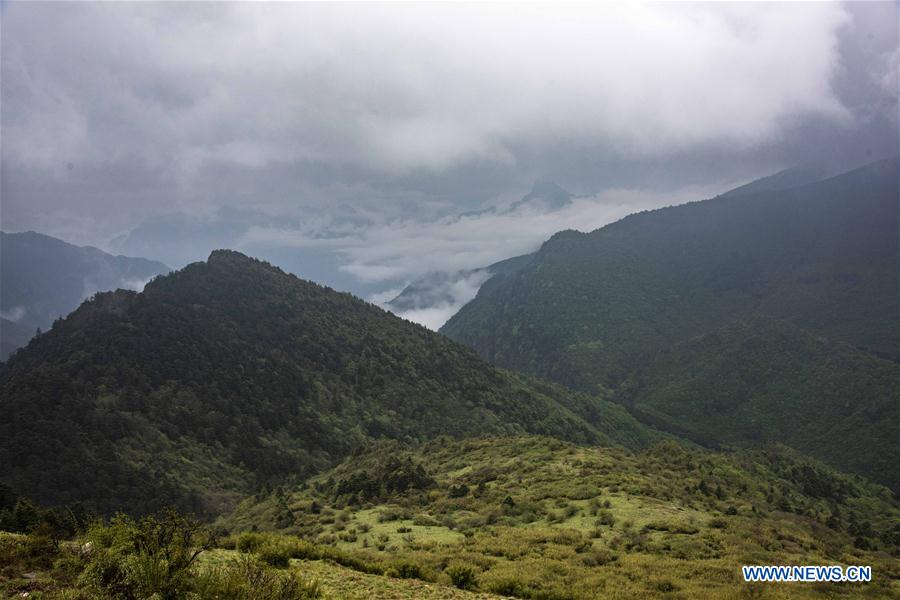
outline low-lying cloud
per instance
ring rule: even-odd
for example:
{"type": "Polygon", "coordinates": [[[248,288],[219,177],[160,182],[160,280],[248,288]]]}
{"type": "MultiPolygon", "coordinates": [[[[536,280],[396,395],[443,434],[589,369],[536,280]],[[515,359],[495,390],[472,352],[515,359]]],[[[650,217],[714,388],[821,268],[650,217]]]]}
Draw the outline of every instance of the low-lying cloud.
{"type": "Polygon", "coordinates": [[[26,307],[22,306],[16,306],[11,308],[7,311],[0,311],[0,318],[2,318],[17,323],[26,315],[27,311],[26,307]]]}
{"type": "Polygon", "coordinates": [[[342,258],[340,269],[363,282],[387,282],[410,281],[432,272],[450,272],[483,267],[510,257],[532,252],[555,232],[566,229],[591,231],[636,211],[711,197],[729,188],[730,183],[712,186],[691,186],[670,192],[628,189],[611,189],[597,195],[573,198],[569,204],[558,210],[545,211],[526,205],[514,210],[488,210],[472,214],[422,221],[410,218],[358,226],[340,234],[321,237],[304,228],[268,227],[251,227],[236,246],[246,249],[264,247],[329,248],[342,258]]]}

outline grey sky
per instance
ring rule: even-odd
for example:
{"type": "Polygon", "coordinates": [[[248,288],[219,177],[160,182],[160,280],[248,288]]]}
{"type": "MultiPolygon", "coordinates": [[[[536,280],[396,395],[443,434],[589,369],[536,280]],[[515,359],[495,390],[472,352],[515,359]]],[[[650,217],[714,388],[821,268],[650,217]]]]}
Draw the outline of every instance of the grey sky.
{"type": "Polygon", "coordinates": [[[381,292],[430,270],[477,267],[533,248],[557,228],[594,228],[633,210],[701,198],[782,167],[819,158],[850,165],[897,152],[897,3],[667,4],[595,6],[507,5],[365,5],[253,3],[22,3],[2,3],[2,229],[34,229],[72,241],[162,259],[175,266],[205,257],[211,246],[229,245],[275,260],[291,270],[363,294],[381,292]],[[503,211],[539,178],[554,180],[582,197],[550,215],[529,210],[503,211]],[[495,210],[459,218],[460,214],[494,206],[495,210]]]}

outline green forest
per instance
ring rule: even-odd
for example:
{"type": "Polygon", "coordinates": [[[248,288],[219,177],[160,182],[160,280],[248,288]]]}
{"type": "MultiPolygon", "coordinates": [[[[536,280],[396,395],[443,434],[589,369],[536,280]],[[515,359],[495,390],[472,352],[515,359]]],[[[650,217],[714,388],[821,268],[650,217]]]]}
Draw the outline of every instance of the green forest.
{"type": "Polygon", "coordinates": [[[900,357],[900,247],[898,243],[898,161],[890,158],[823,181],[790,189],[729,194],[714,199],[635,214],[590,233],[560,232],[547,241],[527,266],[509,276],[492,280],[441,329],[499,366],[533,374],[623,403],[643,421],[707,445],[785,443],[842,468],[866,475],[897,489],[900,464],[895,458],[900,433],[898,361],[900,357]]]}
{"type": "Polygon", "coordinates": [[[634,448],[657,439],[660,434],[636,421],[619,405],[490,366],[469,349],[356,298],[291,276],[272,266],[231,251],[215,251],[208,261],[153,280],[141,294],[122,290],[98,294],[13,356],[0,372],[3,413],[10,416],[0,422],[0,457],[5,481],[35,501],[51,505],[81,503],[106,515],[125,509],[138,515],[170,505],[207,515],[219,514],[258,486],[274,480],[301,479],[331,465],[373,440],[385,438],[413,444],[442,435],[461,437],[483,434],[543,434],[586,443],[618,442],[634,448]]]}

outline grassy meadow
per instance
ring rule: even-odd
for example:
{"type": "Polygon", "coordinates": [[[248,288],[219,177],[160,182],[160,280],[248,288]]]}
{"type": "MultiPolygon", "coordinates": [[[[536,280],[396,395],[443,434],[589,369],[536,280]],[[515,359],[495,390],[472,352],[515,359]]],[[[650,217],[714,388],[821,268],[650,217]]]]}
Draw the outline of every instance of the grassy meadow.
{"type": "MultiPolygon", "coordinates": [[[[652,598],[900,598],[900,506],[888,489],[833,470],[782,447],[754,451],[712,452],[666,440],[641,452],[614,447],[581,446],[546,437],[524,436],[453,440],[442,438],[413,449],[392,441],[374,447],[311,479],[261,492],[243,502],[234,513],[208,526],[170,511],[138,520],[125,516],[88,523],[67,536],[49,519],[35,519],[28,535],[7,533],[0,536],[0,589],[10,596],[38,598],[266,598],[289,600],[312,598],[470,598],[509,597],[544,600],[652,598]],[[872,565],[875,579],[868,584],[745,584],[740,578],[741,564],[872,565]]],[[[23,521],[18,507],[0,518],[23,521]]]]}
{"type": "Polygon", "coordinates": [[[279,488],[250,500],[218,525],[234,532],[235,548],[251,551],[279,548],[291,559],[340,560],[359,571],[404,576],[508,596],[549,599],[664,597],[673,598],[891,597],[900,595],[900,565],[897,560],[900,512],[891,491],[809,461],[784,448],[719,454],[665,442],[637,454],[619,447],[583,447],[539,436],[455,441],[439,440],[409,452],[392,443],[354,459],[291,490],[279,488]],[[870,584],[744,584],[739,576],[742,564],[871,564],[876,575],[870,584]]]}

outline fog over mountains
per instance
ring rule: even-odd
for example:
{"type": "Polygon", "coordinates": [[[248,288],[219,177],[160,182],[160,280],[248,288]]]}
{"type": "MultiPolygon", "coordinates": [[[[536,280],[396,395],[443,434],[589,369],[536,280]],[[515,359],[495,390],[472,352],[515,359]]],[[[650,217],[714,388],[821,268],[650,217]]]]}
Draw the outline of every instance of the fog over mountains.
{"type": "Polygon", "coordinates": [[[784,168],[818,162],[844,170],[897,153],[897,5],[886,3],[773,4],[769,12],[740,9],[736,5],[576,7],[561,12],[534,5],[526,10],[370,5],[357,11],[338,6],[133,4],[121,5],[10,3],[3,5],[3,230],[40,232],[116,254],[145,257],[177,268],[206,257],[211,248],[226,247],[267,259],[291,272],[384,303],[421,277],[448,277],[533,251],[554,232],[570,228],[587,232],[639,210],[708,198],[784,168]],[[524,201],[535,181],[552,182],[575,196],[543,202],[524,201]],[[179,23],[179,41],[168,36],[168,23],[179,23]]]}

